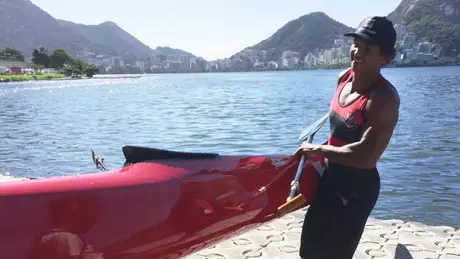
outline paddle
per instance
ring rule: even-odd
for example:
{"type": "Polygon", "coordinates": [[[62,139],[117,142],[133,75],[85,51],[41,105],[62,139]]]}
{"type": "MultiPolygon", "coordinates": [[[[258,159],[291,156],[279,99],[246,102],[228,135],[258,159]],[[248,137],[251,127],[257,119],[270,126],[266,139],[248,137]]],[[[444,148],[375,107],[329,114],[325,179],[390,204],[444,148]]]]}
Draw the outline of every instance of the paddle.
{"type": "MultiPolygon", "coordinates": [[[[275,212],[275,216],[279,218],[291,212],[296,208],[300,206],[306,202],[305,198],[299,193],[300,185],[300,179],[302,175],[305,159],[305,155],[302,155],[296,175],[294,179],[291,184],[290,193],[286,201],[286,203],[279,207],[275,212]]],[[[308,143],[312,143],[314,136],[325,123],[330,113],[326,113],[325,115],[312,124],[306,129],[302,131],[299,137],[298,141],[301,143],[306,140],[308,143]]]]}
{"type": "Polygon", "coordinates": [[[96,164],[96,168],[99,169],[101,169],[101,171],[106,171],[108,170],[106,166],[103,163],[103,161],[104,159],[99,158],[93,150],[91,147],[91,153],[93,162],[96,164]]]}
{"type": "Polygon", "coordinates": [[[298,142],[301,143],[307,140],[307,142],[311,143],[314,136],[325,123],[329,117],[329,112],[328,112],[319,119],[312,124],[308,127],[306,129],[302,130],[298,139],[298,142]],[[311,137],[311,139],[309,142],[306,138],[311,137]]]}

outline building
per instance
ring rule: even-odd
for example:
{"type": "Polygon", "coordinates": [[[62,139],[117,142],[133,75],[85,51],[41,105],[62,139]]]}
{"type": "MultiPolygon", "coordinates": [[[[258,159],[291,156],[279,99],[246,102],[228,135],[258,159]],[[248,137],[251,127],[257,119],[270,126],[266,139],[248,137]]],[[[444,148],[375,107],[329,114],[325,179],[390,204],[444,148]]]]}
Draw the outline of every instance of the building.
{"type": "Polygon", "coordinates": [[[397,41],[402,41],[404,36],[406,33],[406,29],[404,25],[400,24],[395,24],[394,27],[395,30],[397,35],[397,41]]]}
{"type": "Polygon", "coordinates": [[[100,59],[97,59],[91,58],[87,60],[87,63],[90,65],[94,65],[99,67],[104,65],[104,60],[100,59]]]}
{"type": "Polygon", "coordinates": [[[414,46],[416,52],[419,53],[425,53],[423,54],[431,53],[433,46],[430,42],[420,42],[414,46]]]}
{"type": "Polygon", "coordinates": [[[267,58],[267,51],[265,50],[261,50],[259,53],[259,55],[262,61],[265,61],[267,58]]]}
{"type": "Polygon", "coordinates": [[[294,68],[297,64],[299,60],[297,57],[294,57],[287,59],[287,67],[290,69],[294,68]]]}
{"type": "Polygon", "coordinates": [[[191,56],[185,55],[181,55],[180,57],[180,61],[182,65],[182,69],[184,69],[189,70],[191,67],[191,56]]]}
{"type": "Polygon", "coordinates": [[[268,63],[268,68],[273,69],[279,68],[278,67],[278,63],[274,62],[276,61],[271,61],[269,62],[268,63]]]}
{"type": "Polygon", "coordinates": [[[119,68],[123,66],[122,61],[120,57],[113,57],[111,58],[111,62],[110,66],[113,68],[119,68]]]}
{"type": "Polygon", "coordinates": [[[22,74],[22,69],[32,68],[31,67],[31,63],[26,62],[14,61],[0,60],[0,73],[7,73],[9,72],[13,74],[22,74]]]}
{"type": "Polygon", "coordinates": [[[143,74],[145,71],[145,69],[146,65],[144,61],[139,61],[139,60],[135,62],[135,66],[140,69],[140,70],[143,74]]]}
{"type": "Polygon", "coordinates": [[[345,45],[345,40],[343,39],[335,39],[334,42],[334,47],[341,47],[345,45]]]}
{"type": "Polygon", "coordinates": [[[280,58],[279,56],[278,63],[278,68],[283,68],[288,67],[288,59],[282,56],[280,58]]]}
{"type": "Polygon", "coordinates": [[[405,49],[411,49],[415,43],[415,35],[411,34],[408,34],[403,37],[402,44],[401,46],[405,49]]]}

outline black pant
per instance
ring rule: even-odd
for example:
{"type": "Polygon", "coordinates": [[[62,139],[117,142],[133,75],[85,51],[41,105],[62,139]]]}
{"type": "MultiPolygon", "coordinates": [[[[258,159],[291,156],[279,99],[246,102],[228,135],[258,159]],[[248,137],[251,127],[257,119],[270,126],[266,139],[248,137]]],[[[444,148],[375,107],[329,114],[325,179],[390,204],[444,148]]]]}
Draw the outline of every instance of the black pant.
{"type": "Polygon", "coordinates": [[[319,187],[316,199],[310,206],[304,220],[301,238],[300,255],[301,259],[352,259],[360,240],[368,218],[375,205],[379,195],[380,189],[380,177],[377,169],[362,170],[330,164],[323,174],[319,183],[319,187]]]}

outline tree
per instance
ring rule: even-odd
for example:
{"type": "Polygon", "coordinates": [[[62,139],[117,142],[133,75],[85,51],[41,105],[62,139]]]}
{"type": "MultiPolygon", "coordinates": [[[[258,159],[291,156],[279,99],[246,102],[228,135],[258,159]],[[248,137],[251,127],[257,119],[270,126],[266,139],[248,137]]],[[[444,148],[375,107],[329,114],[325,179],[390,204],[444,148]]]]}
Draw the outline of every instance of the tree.
{"type": "Polygon", "coordinates": [[[32,55],[32,62],[37,65],[42,65],[46,68],[49,68],[51,64],[51,59],[48,53],[47,49],[46,49],[43,47],[39,48],[41,49],[34,49],[32,55]]]}
{"type": "Polygon", "coordinates": [[[406,25],[407,24],[409,24],[415,21],[417,21],[421,20],[425,17],[430,16],[435,16],[437,7],[441,5],[440,4],[438,0],[419,0],[416,5],[412,7],[405,18],[406,25]]]}
{"type": "Polygon", "coordinates": [[[408,31],[413,32],[417,39],[421,41],[425,40],[433,43],[439,46],[439,51],[442,56],[450,56],[455,55],[455,49],[460,49],[460,25],[455,22],[459,21],[456,15],[449,16],[444,9],[446,6],[450,6],[454,9],[450,10],[455,13],[455,10],[458,10],[456,2],[459,2],[456,0],[451,1],[445,0],[419,0],[415,5],[408,13],[405,19],[408,31]]]}
{"type": "Polygon", "coordinates": [[[25,60],[23,55],[19,50],[7,47],[3,50],[0,51],[0,60],[13,61],[17,61],[24,62],[24,60],[25,60]]]}
{"type": "Polygon", "coordinates": [[[86,63],[79,59],[72,59],[69,64],[66,68],[67,69],[65,70],[70,72],[70,74],[81,75],[84,73],[86,63]]]}
{"type": "Polygon", "coordinates": [[[69,56],[65,50],[61,49],[55,49],[51,55],[50,58],[50,62],[52,67],[58,69],[64,67],[65,64],[71,61],[71,57],[69,56]]]}
{"type": "Polygon", "coordinates": [[[93,65],[90,65],[82,60],[78,59],[71,59],[68,64],[65,68],[64,70],[66,75],[70,76],[71,75],[80,76],[84,74],[88,77],[92,77],[99,72],[99,68],[93,65]]]}
{"type": "Polygon", "coordinates": [[[86,68],[85,73],[87,77],[92,77],[96,74],[99,73],[99,68],[94,65],[88,65],[86,68]]]}
{"type": "Polygon", "coordinates": [[[43,70],[45,67],[42,65],[32,64],[31,67],[36,70],[43,70]]]}
{"type": "Polygon", "coordinates": [[[419,40],[425,40],[437,44],[441,47],[443,56],[450,56],[455,54],[454,49],[460,49],[460,25],[455,24],[449,21],[443,20],[439,17],[434,15],[429,15],[424,17],[420,20],[413,21],[407,26],[408,30],[413,32],[419,40]]]}

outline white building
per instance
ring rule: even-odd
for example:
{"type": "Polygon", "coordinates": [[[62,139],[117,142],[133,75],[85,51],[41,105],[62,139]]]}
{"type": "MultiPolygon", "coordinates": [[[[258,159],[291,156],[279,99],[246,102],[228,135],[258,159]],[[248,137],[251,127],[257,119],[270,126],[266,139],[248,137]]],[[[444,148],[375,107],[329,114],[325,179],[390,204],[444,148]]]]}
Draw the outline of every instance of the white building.
{"type": "Polygon", "coordinates": [[[395,30],[397,35],[397,41],[399,41],[403,40],[403,38],[406,32],[406,29],[404,25],[400,24],[395,24],[394,27],[395,30]]]}

